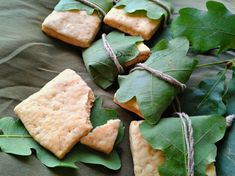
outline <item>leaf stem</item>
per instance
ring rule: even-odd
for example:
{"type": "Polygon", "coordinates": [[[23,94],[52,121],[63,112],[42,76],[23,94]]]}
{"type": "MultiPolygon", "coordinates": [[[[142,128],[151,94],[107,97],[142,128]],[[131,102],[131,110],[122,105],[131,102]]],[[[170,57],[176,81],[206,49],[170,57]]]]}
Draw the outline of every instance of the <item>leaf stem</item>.
{"type": "Polygon", "coordinates": [[[197,112],[204,103],[205,105],[205,102],[209,99],[207,99],[211,93],[212,93],[215,88],[219,83],[220,81],[225,75],[227,71],[227,67],[226,69],[224,69],[220,76],[216,81],[211,88],[206,94],[206,95],[199,104],[196,108],[194,112],[197,112]]]}
{"type": "Polygon", "coordinates": [[[210,63],[198,65],[197,64],[196,68],[209,67],[215,65],[226,64],[235,62],[235,58],[233,58],[233,59],[221,61],[210,63]]]}
{"type": "Polygon", "coordinates": [[[29,135],[0,135],[0,138],[33,138],[29,135]]]}
{"type": "Polygon", "coordinates": [[[175,98],[177,106],[178,112],[182,112],[182,110],[179,98],[178,97],[177,95],[176,98],[175,98]]]}

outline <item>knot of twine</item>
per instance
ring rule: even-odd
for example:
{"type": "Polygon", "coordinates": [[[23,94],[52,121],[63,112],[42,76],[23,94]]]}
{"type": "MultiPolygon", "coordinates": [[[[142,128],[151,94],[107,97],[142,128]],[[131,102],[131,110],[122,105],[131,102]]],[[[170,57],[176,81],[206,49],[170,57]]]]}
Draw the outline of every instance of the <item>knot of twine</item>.
{"type": "Polygon", "coordinates": [[[160,79],[165,81],[176,87],[180,88],[181,92],[182,91],[186,88],[186,85],[180,82],[171,76],[160,71],[152,68],[144,64],[140,63],[135,65],[137,66],[130,71],[131,72],[132,72],[136,70],[145,70],[149,72],[153,75],[160,79]]]}
{"type": "Polygon", "coordinates": [[[114,3],[117,3],[121,0],[113,0],[114,3]]]}
{"type": "Polygon", "coordinates": [[[230,115],[225,118],[226,119],[226,123],[227,127],[231,127],[233,123],[233,122],[235,119],[235,114],[231,115],[230,115]]]}
{"type": "Polygon", "coordinates": [[[165,17],[165,22],[163,23],[167,24],[167,22],[169,22],[171,14],[171,10],[163,3],[159,0],[149,0],[151,1],[163,8],[167,13],[167,17],[165,17]]]}
{"type": "Polygon", "coordinates": [[[102,37],[103,45],[107,52],[110,57],[115,65],[118,71],[119,74],[124,73],[124,69],[123,68],[119,62],[117,57],[113,49],[107,40],[105,32],[103,35],[102,33],[102,37]]]}
{"type": "Polygon", "coordinates": [[[97,12],[100,12],[104,17],[106,14],[106,12],[100,7],[96,4],[88,0],[79,0],[80,2],[88,6],[97,10],[99,11],[97,12]]]}
{"type": "Polygon", "coordinates": [[[187,151],[187,176],[194,176],[194,146],[193,131],[192,124],[191,120],[187,114],[183,113],[177,113],[181,120],[183,126],[185,142],[187,151]]]}

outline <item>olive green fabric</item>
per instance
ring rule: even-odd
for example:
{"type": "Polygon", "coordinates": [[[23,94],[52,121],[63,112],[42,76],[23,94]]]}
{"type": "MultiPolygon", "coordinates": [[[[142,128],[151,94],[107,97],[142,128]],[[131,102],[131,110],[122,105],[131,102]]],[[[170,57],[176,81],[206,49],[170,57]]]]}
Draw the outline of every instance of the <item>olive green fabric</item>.
{"type": "MultiPolygon", "coordinates": [[[[57,0],[0,0],[0,117],[9,116],[14,116],[13,109],[15,105],[37,90],[63,70],[67,68],[71,68],[78,72],[94,91],[96,95],[102,96],[104,100],[104,106],[116,109],[121,120],[123,120],[126,127],[126,132],[125,137],[118,150],[121,156],[122,162],[122,167],[118,172],[111,171],[103,167],[86,164],[79,164],[80,170],[66,169],[57,168],[53,169],[47,168],[38,161],[35,156],[25,157],[14,156],[0,152],[0,176],[111,176],[133,176],[133,164],[129,146],[128,133],[128,127],[131,120],[137,116],[126,111],[115,105],[112,101],[115,90],[114,88],[105,91],[95,85],[90,78],[88,74],[81,58],[81,49],[72,46],[46,36],[41,30],[41,24],[44,19],[52,10],[57,2],[57,0]]],[[[189,6],[205,9],[205,4],[206,0],[174,0],[175,12],[181,7],[189,6]]],[[[213,72],[208,69],[200,69],[193,75],[189,84],[194,84],[203,77],[202,75],[208,76],[213,75],[216,71],[220,70],[220,67],[216,67],[213,72]]],[[[235,12],[235,4],[234,0],[226,0],[225,3],[231,11],[235,12]]],[[[201,58],[202,64],[219,58],[208,56],[206,60],[201,58]]],[[[231,58],[231,55],[221,55],[221,58],[226,59],[231,58]]],[[[156,42],[154,39],[149,42],[156,42]]]]}

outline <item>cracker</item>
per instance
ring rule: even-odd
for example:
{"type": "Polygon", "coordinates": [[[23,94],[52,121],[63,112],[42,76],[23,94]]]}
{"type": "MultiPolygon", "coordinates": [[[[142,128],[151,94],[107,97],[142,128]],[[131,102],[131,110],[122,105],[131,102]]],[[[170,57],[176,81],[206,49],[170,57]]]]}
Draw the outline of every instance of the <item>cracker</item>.
{"type": "MultiPolygon", "coordinates": [[[[130,145],[133,158],[135,176],[160,176],[158,171],[158,167],[163,164],[164,164],[164,155],[162,151],[156,150],[151,147],[146,141],[143,137],[139,130],[139,125],[143,122],[141,121],[132,121],[130,125],[129,130],[130,145]]],[[[213,162],[212,164],[209,164],[206,171],[206,175],[209,176],[216,176],[216,170],[213,162]]]]}
{"type": "Polygon", "coordinates": [[[129,128],[129,132],[130,144],[133,160],[134,166],[134,170],[135,176],[159,176],[158,170],[157,167],[164,163],[164,157],[162,152],[157,150],[154,150],[145,140],[139,130],[139,124],[143,121],[132,121],[129,128]]]}
{"type": "Polygon", "coordinates": [[[160,26],[161,22],[161,20],[154,20],[150,19],[144,14],[135,14],[137,13],[130,14],[125,12],[123,8],[118,7],[113,7],[107,14],[104,19],[104,23],[112,27],[120,30],[131,35],[137,36],[141,36],[145,39],[143,40],[149,40],[157,30],[160,26]]]}
{"type": "Polygon", "coordinates": [[[108,154],[112,151],[117,137],[120,124],[120,120],[118,119],[114,120],[110,120],[105,124],[97,127],[91,132],[86,136],[82,138],[80,142],[85,145],[89,146],[89,147],[94,149],[105,153],[108,154]]]}
{"type": "Polygon", "coordinates": [[[66,69],[48,83],[40,90],[26,99],[16,106],[14,110],[32,137],[44,147],[52,152],[59,158],[63,158],[80,139],[82,137],[88,134],[92,128],[89,117],[90,117],[90,110],[95,100],[93,92],[82,79],[82,78],[72,70],[66,69]]]}
{"type": "Polygon", "coordinates": [[[150,55],[150,49],[142,42],[141,42],[136,45],[136,46],[139,51],[139,55],[135,58],[125,63],[125,66],[128,67],[136,64],[142,62],[146,61],[150,55]]]}
{"type": "Polygon", "coordinates": [[[100,28],[101,24],[101,20],[96,12],[95,11],[92,15],[88,15],[86,11],[74,10],[70,10],[72,11],[60,11],[62,12],[53,11],[44,21],[42,25],[42,31],[43,31],[50,36],[58,39],[70,44],[84,48],[85,48],[89,47],[94,39],[100,28]]]}

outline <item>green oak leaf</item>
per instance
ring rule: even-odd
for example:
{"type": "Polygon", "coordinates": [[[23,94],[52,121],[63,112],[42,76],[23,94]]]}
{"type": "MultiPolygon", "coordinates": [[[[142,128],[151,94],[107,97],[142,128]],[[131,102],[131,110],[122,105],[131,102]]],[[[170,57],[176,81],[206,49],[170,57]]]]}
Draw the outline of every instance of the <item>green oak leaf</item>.
{"type": "MultiPolygon", "coordinates": [[[[115,110],[111,109],[107,109],[102,107],[103,101],[101,97],[96,97],[96,102],[93,107],[92,110],[92,115],[91,119],[90,119],[93,126],[93,128],[104,124],[109,120],[113,119],[117,119],[118,114],[117,113],[115,110]]],[[[122,140],[124,136],[125,128],[122,122],[119,128],[119,132],[117,137],[116,142],[115,144],[118,145],[122,140]]]]}
{"type": "MultiPolygon", "coordinates": [[[[114,6],[117,7],[124,7],[124,10],[128,13],[146,13],[146,15],[149,19],[158,20],[162,18],[163,17],[167,17],[167,12],[165,9],[158,5],[154,2],[150,0],[140,0],[142,1],[136,0],[121,0],[114,6]]],[[[168,1],[164,0],[159,0],[160,3],[164,5],[164,7],[171,11],[171,5],[168,1]]]]}
{"type": "MultiPolygon", "coordinates": [[[[96,84],[105,89],[112,85],[115,82],[118,75],[119,74],[117,69],[115,65],[107,52],[104,47],[102,39],[100,39],[92,44],[92,46],[84,51],[82,55],[83,55],[83,59],[86,67],[91,77],[96,84]]],[[[117,31],[113,31],[107,35],[107,39],[109,43],[112,47],[121,65],[124,67],[126,62],[131,60],[137,57],[139,53],[139,52],[136,46],[137,43],[142,41],[144,40],[140,37],[136,36],[125,36],[125,34],[117,31]]]]}
{"type": "MultiPolygon", "coordinates": [[[[226,135],[225,136],[225,137],[220,144],[220,146],[218,150],[218,155],[216,165],[218,175],[225,176],[230,176],[235,174],[234,167],[235,169],[235,147],[234,149],[235,143],[235,126],[233,123],[233,125],[226,135]]],[[[233,68],[233,76],[229,83],[228,88],[228,89],[225,96],[226,108],[226,115],[228,115],[235,114],[235,68],[233,68]]]]}
{"type": "MultiPolygon", "coordinates": [[[[82,145],[80,143],[75,146],[72,150],[64,159],[60,160],[53,155],[53,154],[46,150],[33,139],[29,134],[19,119],[16,119],[12,117],[5,117],[0,119],[0,130],[3,132],[0,135],[0,148],[3,152],[17,155],[26,156],[30,156],[33,148],[36,152],[36,156],[42,163],[48,167],[66,167],[79,169],[74,163],[79,161],[85,163],[102,165],[110,169],[114,170],[118,170],[121,166],[121,162],[119,157],[116,151],[114,149],[110,155],[101,153],[82,145]]],[[[94,107],[92,108],[91,119],[92,125],[94,122],[94,127],[105,124],[108,120],[117,118],[117,114],[116,111],[109,109],[104,109],[102,106],[102,99],[99,97],[97,97],[94,107]]],[[[124,135],[124,127],[125,126],[121,125],[118,136],[116,140],[116,145],[121,142],[124,135]]]]}
{"type": "Polygon", "coordinates": [[[211,49],[215,49],[215,48],[219,49],[219,52],[225,51],[229,49],[235,49],[235,15],[230,12],[222,3],[214,1],[208,1],[206,5],[208,10],[209,11],[204,11],[192,8],[184,8],[179,11],[180,16],[175,19],[172,24],[171,29],[172,32],[175,37],[182,36],[187,37],[192,45],[194,51],[205,52],[211,49]]]}
{"type": "Polygon", "coordinates": [[[220,146],[218,149],[218,155],[216,161],[217,161],[216,164],[217,172],[218,176],[230,176],[235,175],[235,169],[234,171],[235,165],[235,129],[235,125],[233,125],[226,135],[222,142],[221,141],[220,146]]]}
{"type": "MultiPolygon", "coordinates": [[[[143,70],[136,70],[125,76],[119,76],[119,86],[120,86],[115,95],[115,97],[119,102],[123,103],[127,102],[135,97],[141,112],[146,120],[150,123],[157,123],[161,116],[161,115],[171,103],[179,91],[178,89],[165,81],[159,79],[148,72],[143,70]]],[[[195,67],[198,62],[190,57],[186,56],[189,48],[189,43],[187,39],[183,38],[177,38],[172,40],[167,44],[164,42],[162,42],[158,45],[164,45],[159,49],[166,48],[159,51],[153,52],[150,57],[144,64],[152,68],[163,72],[173,77],[184,84],[189,78],[195,67]]]]}
{"type": "Polygon", "coordinates": [[[121,162],[118,154],[115,149],[109,154],[107,155],[84,146],[85,145],[78,145],[77,149],[77,155],[79,156],[78,161],[83,162],[81,163],[93,164],[102,165],[112,170],[116,170],[120,169],[121,165],[121,162]]]}
{"type": "Polygon", "coordinates": [[[227,92],[226,93],[224,100],[225,100],[226,104],[226,113],[227,115],[234,114],[235,114],[235,68],[233,68],[233,76],[229,83],[227,92]]]}
{"type": "Polygon", "coordinates": [[[65,159],[61,160],[57,159],[53,154],[46,150],[42,147],[35,141],[33,139],[29,134],[22,124],[19,119],[16,119],[12,117],[6,117],[0,119],[0,130],[4,133],[0,135],[0,148],[3,152],[18,155],[24,156],[28,156],[32,154],[32,150],[30,149],[34,149],[36,150],[36,154],[38,158],[42,163],[48,167],[62,167],[79,168],[74,164],[76,160],[72,156],[73,155],[67,155],[65,159]]]}
{"type": "MultiPolygon", "coordinates": [[[[159,174],[162,176],[168,176],[172,175],[177,176],[187,176],[186,149],[182,127],[182,123],[180,118],[164,118],[156,125],[151,125],[147,122],[143,122],[140,126],[140,130],[146,140],[154,149],[163,151],[165,157],[165,161],[162,165],[158,167],[159,174]]],[[[208,116],[198,116],[190,117],[192,121],[193,132],[194,142],[194,157],[195,165],[194,170],[196,176],[206,176],[206,169],[210,164],[215,162],[215,159],[217,151],[215,143],[223,138],[226,128],[226,123],[224,117],[217,115],[212,115],[208,116]]]]}
{"type": "Polygon", "coordinates": [[[224,115],[226,111],[226,109],[225,105],[223,101],[224,90],[225,80],[225,75],[227,71],[226,68],[224,71],[219,73],[215,76],[199,83],[198,87],[195,87],[187,89],[180,97],[180,101],[181,107],[183,112],[185,112],[190,115],[202,115],[217,114],[224,115]]]}
{"type": "Polygon", "coordinates": [[[151,49],[152,52],[160,51],[168,48],[169,47],[169,43],[168,40],[163,39],[161,40],[152,48],[151,49]]]}
{"type": "MultiPolygon", "coordinates": [[[[84,4],[78,0],[60,0],[58,4],[55,6],[54,10],[56,11],[60,11],[77,10],[84,10],[89,14],[94,14],[92,13],[96,10],[84,4]]],[[[97,5],[105,11],[106,13],[112,8],[113,4],[112,0],[88,0],[91,2],[97,5]]]]}

